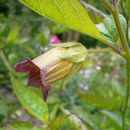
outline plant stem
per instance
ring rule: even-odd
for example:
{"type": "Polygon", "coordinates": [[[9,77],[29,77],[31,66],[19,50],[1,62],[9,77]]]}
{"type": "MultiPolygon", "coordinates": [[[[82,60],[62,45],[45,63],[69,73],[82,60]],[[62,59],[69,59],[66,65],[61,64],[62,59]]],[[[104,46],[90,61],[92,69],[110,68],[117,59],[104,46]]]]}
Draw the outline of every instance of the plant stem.
{"type": "Polygon", "coordinates": [[[119,19],[118,9],[116,8],[115,8],[112,14],[113,14],[114,19],[118,32],[121,42],[125,52],[129,55],[129,48],[126,37],[125,36],[121,23],[119,19]]]}
{"type": "Polygon", "coordinates": [[[123,123],[122,121],[123,125],[122,123],[123,127],[123,130],[125,129],[125,120],[126,112],[128,105],[129,96],[130,86],[130,65],[127,61],[127,85],[126,94],[126,98],[124,102],[124,107],[122,111],[122,115],[123,123]]]}
{"type": "Polygon", "coordinates": [[[106,52],[115,51],[113,49],[109,48],[105,48],[103,49],[91,49],[87,51],[90,53],[101,53],[106,52]]]}
{"type": "Polygon", "coordinates": [[[102,1],[107,9],[111,12],[113,12],[113,6],[106,0],[102,0],[102,1]]]}
{"type": "Polygon", "coordinates": [[[120,55],[123,56],[124,56],[121,50],[113,45],[112,44],[112,43],[105,41],[107,40],[103,40],[99,38],[97,38],[109,47],[111,48],[120,55]]]}
{"type": "Polygon", "coordinates": [[[125,60],[126,58],[127,64],[127,85],[126,98],[124,102],[124,106],[122,112],[122,124],[123,122],[122,126],[122,129],[124,130],[125,128],[125,124],[126,110],[128,106],[129,95],[130,83],[130,55],[129,46],[125,35],[120,21],[119,18],[118,9],[116,3],[114,7],[106,0],[102,0],[102,1],[104,4],[108,9],[112,15],[114,19],[116,26],[121,42],[123,49],[125,54],[124,55],[125,60]]]}
{"type": "Polygon", "coordinates": [[[11,66],[9,64],[5,56],[5,55],[1,49],[0,52],[0,58],[1,58],[5,65],[12,74],[13,70],[11,66]]]}

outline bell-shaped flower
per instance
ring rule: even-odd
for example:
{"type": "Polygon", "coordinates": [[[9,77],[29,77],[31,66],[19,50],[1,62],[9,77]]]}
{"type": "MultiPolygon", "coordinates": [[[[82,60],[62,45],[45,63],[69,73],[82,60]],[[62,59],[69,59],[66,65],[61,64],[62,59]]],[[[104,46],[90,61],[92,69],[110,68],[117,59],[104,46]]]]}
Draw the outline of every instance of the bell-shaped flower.
{"type": "Polygon", "coordinates": [[[72,78],[72,76],[82,68],[84,62],[87,58],[88,54],[87,50],[84,46],[79,43],[63,43],[61,44],[51,45],[56,47],[52,49],[43,54],[32,60],[29,58],[25,61],[19,63],[14,66],[16,72],[27,73],[29,74],[28,82],[28,86],[33,86],[39,88],[43,89],[42,90],[44,100],[46,101],[48,93],[48,92],[51,88],[51,86],[50,85],[58,81],[59,80],[63,79],[63,83],[62,86],[65,86],[68,81],[72,78]]]}

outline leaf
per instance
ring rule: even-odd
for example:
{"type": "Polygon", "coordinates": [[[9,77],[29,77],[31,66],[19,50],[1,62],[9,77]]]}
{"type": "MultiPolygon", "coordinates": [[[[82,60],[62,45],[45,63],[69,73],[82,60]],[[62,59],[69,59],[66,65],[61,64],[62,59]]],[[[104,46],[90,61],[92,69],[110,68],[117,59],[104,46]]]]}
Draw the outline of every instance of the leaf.
{"type": "Polygon", "coordinates": [[[44,45],[48,44],[49,41],[50,31],[47,27],[44,27],[43,32],[38,34],[37,35],[37,39],[39,43],[43,46],[46,46],[44,45]]]}
{"type": "Polygon", "coordinates": [[[50,126],[51,130],[58,130],[59,127],[65,122],[68,117],[68,115],[66,115],[58,117],[49,123],[49,128],[50,126]]]}
{"type": "Polygon", "coordinates": [[[121,117],[113,112],[105,111],[100,111],[105,115],[110,119],[111,119],[111,121],[113,122],[113,126],[114,124],[117,128],[118,126],[118,129],[122,129],[122,121],[121,117]]]}
{"type": "Polygon", "coordinates": [[[62,112],[66,115],[70,115],[68,116],[69,124],[71,125],[72,129],[73,130],[87,130],[87,128],[83,122],[75,115],[70,113],[69,111],[64,109],[65,108],[61,108],[62,112]]]}
{"type": "Polygon", "coordinates": [[[16,122],[8,124],[4,127],[3,126],[3,130],[10,130],[8,129],[13,130],[42,130],[40,128],[36,127],[34,127],[30,124],[26,122],[16,122]]]}
{"type": "Polygon", "coordinates": [[[78,1],[79,0],[19,0],[28,7],[30,8],[41,15],[49,19],[54,21],[55,22],[59,23],[68,27],[75,30],[88,35],[94,38],[102,40],[106,40],[100,33],[99,31],[93,23],[89,17],[86,11],[83,7],[78,1]]]}
{"type": "Polygon", "coordinates": [[[50,120],[54,120],[56,116],[56,114],[59,108],[60,108],[60,104],[56,104],[50,114],[50,120]]]}
{"type": "Polygon", "coordinates": [[[112,80],[112,85],[116,90],[119,94],[120,96],[125,97],[126,93],[125,94],[126,91],[124,87],[122,86],[121,85],[118,81],[114,80],[112,80]]]}
{"type": "Polygon", "coordinates": [[[26,37],[27,38],[17,38],[14,42],[14,44],[22,44],[28,41],[30,39],[26,37]]]}
{"type": "Polygon", "coordinates": [[[61,101],[59,97],[55,96],[52,96],[50,95],[47,100],[47,104],[50,104],[48,105],[52,104],[56,104],[60,102],[61,101]]]}
{"type": "Polygon", "coordinates": [[[100,108],[102,109],[113,110],[119,110],[120,109],[120,105],[121,105],[119,101],[113,98],[106,98],[102,96],[98,96],[91,93],[85,93],[87,94],[80,93],[80,96],[86,101],[90,104],[100,108]]]}
{"type": "MultiPolygon", "coordinates": [[[[107,40],[108,40],[114,43],[115,42],[117,42],[119,38],[115,23],[113,18],[111,14],[110,16],[108,16],[104,19],[102,23],[96,25],[97,27],[107,40]]],[[[123,15],[120,14],[119,17],[120,20],[124,30],[125,33],[126,31],[126,26],[127,28],[126,21],[123,15]]]]}
{"type": "Polygon", "coordinates": [[[41,97],[40,97],[32,91],[32,90],[25,86],[13,77],[11,77],[11,79],[14,91],[15,91],[17,97],[22,104],[27,110],[29,113],[36,117],[40,120],[44,122],[47,120],[48,120],[48,109],[46,104],[41,97]]]}
{"type": "Polygon", "coordinates": [[[7,41],[8,42],[14,42],[17,38],[19,30],[17,26],[15,28],[11,30],[8,36],[7,41]]]}
{"type": "Polygon", "coordinates": [[[0,115],[3,114],[1,115],[7,116],[9,111],[9,108],[8,104],[4,101],[6,100],[0,100],[0,115]]]}
{"type": "Polygon", "coordinates": [[[85,8],[87,12],[94,24],[99,24],[101,21],[102,23],[102,20],[107,16],[99,10],[94,7],[93,6],[88,4],[83,1],[81,1],[81,2],[85,8]]]}
{"type": "Polygon", "coordinates": [[[87,124],[89,123],[83,120],[82,121],[86,127],[90,130],[94,130],[94,128],[89,124],[87,124]]]}

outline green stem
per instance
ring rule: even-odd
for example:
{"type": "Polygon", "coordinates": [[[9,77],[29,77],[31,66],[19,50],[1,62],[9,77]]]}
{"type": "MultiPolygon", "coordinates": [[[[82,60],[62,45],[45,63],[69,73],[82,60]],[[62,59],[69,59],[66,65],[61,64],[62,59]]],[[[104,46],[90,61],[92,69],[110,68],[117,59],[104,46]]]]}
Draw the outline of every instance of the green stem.
{"type": "Polygon", "coordinates": [[[124,55],[121,50],[113,45],[112,44],[111,42],[98,38],[98,39],[108,46],[109,47],[111,48],[120,55],[124,57],[124,55]]]}
{"type": "Polygon", "coordinates": [[[116,26],[121,42],[124,52],[124,58],[126,59],[127,63],[127,85],[126,98],[124,102],[124,106],[122,112],[122,119],[123,123],[122,128],[124,130],[125,128],[125,124],[126,110],[128,106],[129,95],[130,81],[130,55],[129,46],[125,35],[120,21],[119,18],[118,9],[116,3],[113,9],[113,6],[106,0],[102,0],[105,6],[106,6],[113,16],[116,26]]]}
{"type": "Polygon", "coordinates": [[[129,55],[129,48],[126,37],[123,30],[121,23],[119,19],[118,9],[116,7],[113,12],[113,15],[114,19],[118,32],[122,45],[125,52],[129,55]]]}
{"type": "Polygon", "coordinates": [[[11,66],[9,64],[2,50],[0,50],[0,58],[1,58],[5,65],[12,74],[13,70],[11,66]]]}
{"type": "Polygon", "coordinates": [[[114,50],[110,48],[106,48],[104,49],[91,49],[87,51],[90,53],[99,53],[110,52],[114,50]]]}
{"type": "Polygon", "coordinates": [[[113,6],[106,0],[102,0],[103,3],[107,9],[111,12],[113,12],[113,6]]]}
{"type": "Polygon", "coordinates": [[[122,111],[122,116],[123,122],[122,126],[123,124],[123,130],[125,129],[125,120],[126,112],[128,105],[129,96],[130,86],[130,65],[127,61],[127,85],[126,94],[126,98],[124,102],[124,107],[122,111]]]}

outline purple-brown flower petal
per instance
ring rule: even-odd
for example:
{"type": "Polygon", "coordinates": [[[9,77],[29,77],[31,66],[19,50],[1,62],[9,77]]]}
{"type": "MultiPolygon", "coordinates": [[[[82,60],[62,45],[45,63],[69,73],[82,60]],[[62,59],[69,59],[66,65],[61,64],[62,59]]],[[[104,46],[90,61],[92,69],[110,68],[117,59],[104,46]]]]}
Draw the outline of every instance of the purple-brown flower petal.
{"type": "Polygon", "coordinates": [[[32,63],[29,57],[27,60],[19,63],[14,66],[15,71],[18,72],[25,73],[29,72],[38,68],[37,66],[33,64],[33,61],[32,63]]]}
{"type": "Polygon", "coordinates": [[[40,74],[40,70],[39,69],[35,71],[31,71],[29,72],[28,81],[28,86],[34,86],[38,88],[40,88],[42,85],[40,74]]]}
{"type": "Polygon", "coordinates": [[[47,86],[43,86],[41,87],[43,95],[44,102],[45,101],[46,101],[48,95],[48,91],[52,90],[51,89],[51,86],[49,85],[47,86]]]}

